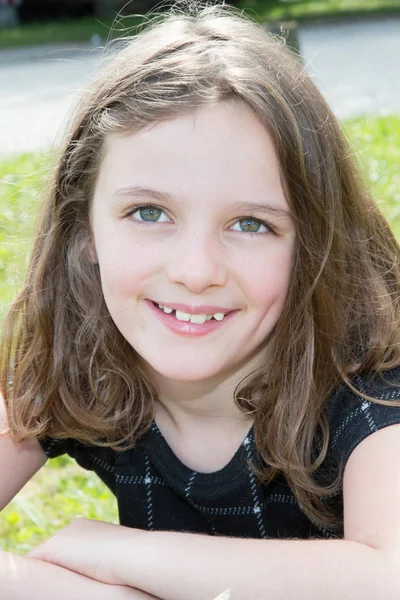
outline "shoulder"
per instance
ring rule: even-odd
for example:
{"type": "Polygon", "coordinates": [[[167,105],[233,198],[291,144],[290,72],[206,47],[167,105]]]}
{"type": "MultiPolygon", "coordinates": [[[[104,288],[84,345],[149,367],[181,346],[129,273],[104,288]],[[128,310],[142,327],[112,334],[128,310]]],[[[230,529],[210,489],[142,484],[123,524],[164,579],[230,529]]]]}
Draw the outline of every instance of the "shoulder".
{"type": "Polygon", "coordinates": [[[387,371],[362,373],[351,377],[351,384],[362,396],[358,394],[343,382],[330,399],[327,405],[326,411],[329,427],[329,447],[328,452],[335,462],[339,462],[344,466],[351,453],[362,440],[373,433],[387,426],[400,423],[400,365],[387,371]]]}
{"type": "Polygon", "coordinates": [[[80,443],[71,438],[63,439],[58,439],[48,436],[42,438],[38,438],[37,440],[48,458],[55,458],[62,455],[66,454],[72,457],[75,457],[75,453],[80,443]]]}
{"type": "Polygon", "coordinates": [[[86,469],[92,470],[96,470],[96,465],[105,468],[109,470],[114,468],[115,456],[115,451],[108,447],[92,445],[84,443],[74,438],[58,439],[47,436],[37,440],[48,458],[55,458],[63,455],[67,455],[74,459],[79,465],[86,469]]]}
{"type": "MultiPolygon", "coordinates": [[[[400,400],[400,365],[392,369],[380,372],[375,371],[357,374],[350,377],[350,382],[354,389],[353,389],[345,383],[341,383],[327,404],[326,413],[329,423],[336,424],[352,415],[354,410],[366,410],[375,406],[379,413],[380,411],[379,407],[389,409],[394,408],[397,400],[400,400]]],[[[385,415],[390,413],[384,410],[385,415]]]]}

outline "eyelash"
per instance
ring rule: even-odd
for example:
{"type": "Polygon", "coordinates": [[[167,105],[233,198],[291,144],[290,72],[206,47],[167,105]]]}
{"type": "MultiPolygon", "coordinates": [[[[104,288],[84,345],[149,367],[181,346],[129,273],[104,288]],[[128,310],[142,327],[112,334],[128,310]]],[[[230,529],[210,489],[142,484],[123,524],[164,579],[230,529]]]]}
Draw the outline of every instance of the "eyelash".
{"type": "MultiPolygon", "coordinates": [[[[268,231],[260,233],[256,232],[247,232],[243,231],[241,233],[253,236],[253,235],[257,236],[269,234],[277,234],[276,230],[269,223],[249,215],[240,217],[235,221],[235,224],[241,221],[249,220],[257,222],[266,227],[268,231]]],[[[125,217],[131,217],[137,212],[145,208],[154,208],[163,212],[166,212],[162,208],[154,204],[149,203],[145,204],[136,205],[131,207],[129,211],[125,215],[125,217]]],[[[140,221],[132,219],[134,222],[144,226],[150,226],[153,224],[159,224],[156,222],[150,222],[140,221]]]]}

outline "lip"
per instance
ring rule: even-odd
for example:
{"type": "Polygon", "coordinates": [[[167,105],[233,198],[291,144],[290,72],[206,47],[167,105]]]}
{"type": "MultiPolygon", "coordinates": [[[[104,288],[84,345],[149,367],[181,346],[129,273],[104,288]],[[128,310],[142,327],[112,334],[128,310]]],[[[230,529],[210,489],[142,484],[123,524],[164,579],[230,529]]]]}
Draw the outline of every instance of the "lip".
{"type": "Polygon", "coordinates": [[[150,300],[150,302],[154,302],[162,306],[166,306],[173,309],[190,314],[211,314],[222,313],[227,314],[231,312],[236,309],[215,306],[211,305],[201,305],[197,306],[191,305],[186,305],[178,303],[174,303],[162,302],[155,300],[150,300]]]}
{"type": "Polygon", "coordinates": [[[168,314],[156,307],[153,301],[147,300],[145,302],[158,320],[171,331],[177,334],[193,338],[196,337],[201,337],[211,333],[227,325],[235,316],[240,310],[232,310],[226,315],[222,321],[217,321],[213,319],[207,321],[202,325],[184,321],[180,321],[170,314],[168,314]]]}

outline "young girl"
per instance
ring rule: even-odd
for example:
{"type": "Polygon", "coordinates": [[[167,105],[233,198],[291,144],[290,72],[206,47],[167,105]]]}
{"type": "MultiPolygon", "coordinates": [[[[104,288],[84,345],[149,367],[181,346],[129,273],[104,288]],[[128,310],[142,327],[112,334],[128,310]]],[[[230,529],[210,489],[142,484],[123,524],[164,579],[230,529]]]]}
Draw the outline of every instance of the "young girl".
{"type": "Polygon", "coordinates": [[[48,458],[67,453],[86,469],[94,470],[117,496],[121,526],[79,518],[23,558],[2,553],[1,581],[13,599],[25,597],[17,582],[29,577],[29,597],[54,598],[162,598],[166,600],[204,600],[230,587],[233,600],[356,599],[398,598],[400,593],[400,473],[397,462],[400,451],[399,247],[389,227],[361,181],[352,154],[337,121],[297,59],[283,44],[233,8],[191,4],[182,10],[175,8],[128,41],[83,95],[65,143],[43,212],[25,284],[3,326],[1,381],[6,433],[1,440],[0,500],[3,507],[48,458]]]}

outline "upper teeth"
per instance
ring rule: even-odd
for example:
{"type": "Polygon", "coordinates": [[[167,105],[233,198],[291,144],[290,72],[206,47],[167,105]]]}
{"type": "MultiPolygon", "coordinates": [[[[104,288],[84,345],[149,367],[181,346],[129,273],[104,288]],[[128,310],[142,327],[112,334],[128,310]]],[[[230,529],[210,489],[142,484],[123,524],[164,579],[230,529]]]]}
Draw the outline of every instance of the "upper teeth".
{"type": "MultiPolygon", "coordinates": [[[[206,314],[191,314],[176,310],[176,314],[175,315],[178,320],[185,321],[197,324],[203,324],[206,320],[208,321],[213,317],[218,321],[222,321],[224,317],[224,313],[206,314]]],[[[173,310],[172,308],[158,304],[159,308],[163,309],[167,314],[171,313],[173,310]]]]}

